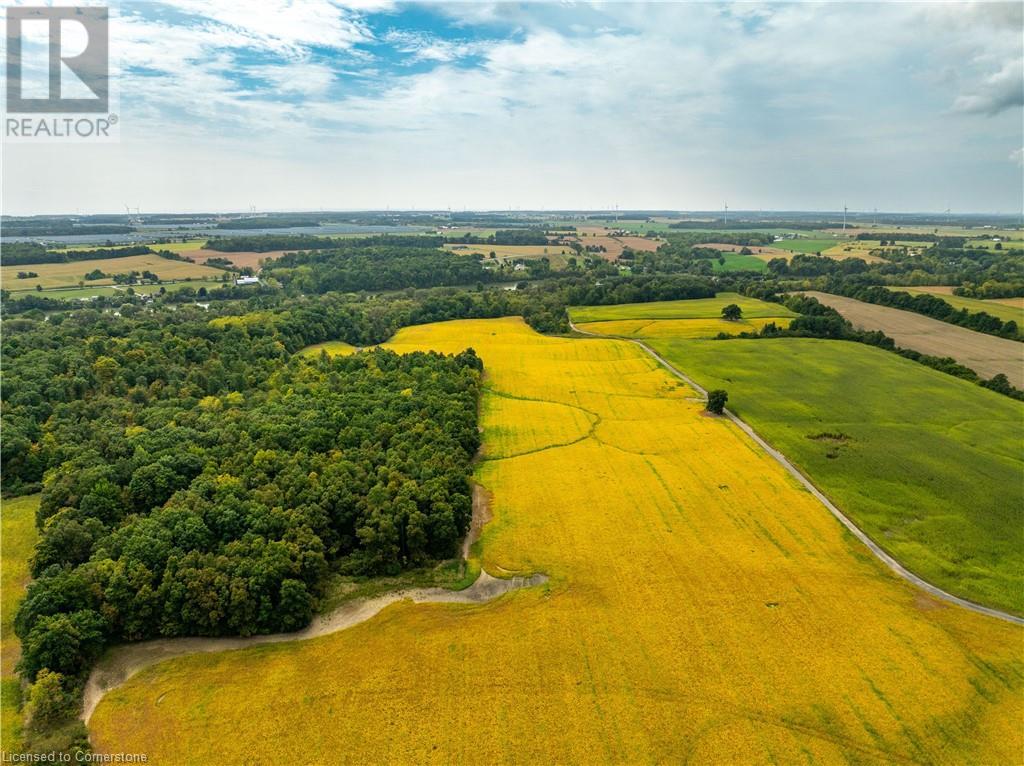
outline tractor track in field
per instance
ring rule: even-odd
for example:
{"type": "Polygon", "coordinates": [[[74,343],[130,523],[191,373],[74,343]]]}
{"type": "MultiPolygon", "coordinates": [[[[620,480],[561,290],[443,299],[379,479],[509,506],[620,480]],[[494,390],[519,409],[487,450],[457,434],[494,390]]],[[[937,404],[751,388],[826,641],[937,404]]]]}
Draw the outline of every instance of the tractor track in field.
{"type": "MultiPolygon", "coordinates": [[[[956,596],[930,583],[908,570],[874,541],[850,519],[805,475],[779,451],[773,447],[748,424],[726,408],[724,414],[826,507],[837,520],[895,574],[933,596],[940,599],[978,613],[1024,626],[1024,618],[956,596]]],[[[681,380],[706,399],[707,391],[641,340],[625,337],[599,334],[580,329],[570,318],[569,324],[573,331],[581,335],[595,338],[627,341],[636,344],[672,375],[681,380]]]]}

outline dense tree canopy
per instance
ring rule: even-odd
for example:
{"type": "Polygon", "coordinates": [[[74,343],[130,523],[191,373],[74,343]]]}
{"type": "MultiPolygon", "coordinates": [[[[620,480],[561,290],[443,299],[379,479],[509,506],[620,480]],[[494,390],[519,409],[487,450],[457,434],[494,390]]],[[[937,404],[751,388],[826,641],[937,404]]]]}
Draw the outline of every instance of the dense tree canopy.
{"type": "MultiPolygon", "coordinates": [[[[397,354],[376,350],[338,358],[287,358],[266,376],[258,365],[250,379],[226,377],[224,385],[151,381],[145,393],[136,385],[126,389],[123,368],[133,357],[99,356],[92,365],[94,395],[56,406],[43,428],[42,441],[54,445],[60,462],[47,474],[38,516],[42,535],[31,565],[36,579],[17,614],[16,627],[24,647],[23,671],[30,677],[43,668],[71,676],[85,669],[108,640],[131,640],[155,636],[240,634],[292,630],[306,624],[330,568],[365,574],[391,573],[453,555],[472,515],[467,475],[479,441],[476,418],[481,363],[471,349],[452,358],[432,353],[397,354]],[[149,397],[155,383],[161,392],[149,397]]],[[[248,334],[237,324],[215,330],[240,343],[248,334]]],[[[220,360],[204,367],[204,375],[223,370],[220,360]]]]}

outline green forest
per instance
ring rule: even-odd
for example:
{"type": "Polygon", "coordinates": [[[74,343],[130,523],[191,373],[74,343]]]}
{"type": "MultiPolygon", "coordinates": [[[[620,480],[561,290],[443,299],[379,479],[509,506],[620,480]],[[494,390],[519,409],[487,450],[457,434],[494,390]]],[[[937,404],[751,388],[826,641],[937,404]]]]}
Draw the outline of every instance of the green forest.
{"type": "MultiPolygon", "coordinates": [[[[299,629],[308,621],[330,571],[383,575],[453,556],[472,516],[468,477],[479,440],[476,417],[482,363],[470,349],[452,358],[427,352],[403,355],[376,349],[341,358],[289,356],[279,337],[261,336],[265,326],[230,323],[195,344],[139,326],[129,338],[141,342],[122,353],[107,347],[83,371],[72,366],[52,376],[82,389],[79,397],[41,409],[23,408],[39,430],[34,442],[53,449],[28,449],[4,474],[30,481],[47,469],[37,521],[43,532],[31,565],[35,579],[16,616],[16,630],[23,643],[22,673],[31,681],[43,667],[68,677],[80,676],[108,642],[177,635],[241,635],[299,629]]],[[[126,340],[92,337],[93,348],[126,340]]]]}

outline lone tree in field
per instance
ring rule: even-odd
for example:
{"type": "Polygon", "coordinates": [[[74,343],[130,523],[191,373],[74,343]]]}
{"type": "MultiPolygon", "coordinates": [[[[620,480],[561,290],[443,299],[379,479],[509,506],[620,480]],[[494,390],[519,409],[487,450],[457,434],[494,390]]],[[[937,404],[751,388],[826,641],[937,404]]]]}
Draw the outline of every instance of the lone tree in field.
{"type": "Polygon", "coordinates": [[[735,321],[741,319],[742,315],[742,309],[736,304],[730,304],[722,308],[721,313],[724,320],[735,321]]]}
{"type": "Polygon", "coordinates": [[[708,392],[707,402],[705,407],[706,411],[719,415],[723,414],[724,409],[728,399],[727,391],[718,389],[720,390],[713,390],[708,392]]]}

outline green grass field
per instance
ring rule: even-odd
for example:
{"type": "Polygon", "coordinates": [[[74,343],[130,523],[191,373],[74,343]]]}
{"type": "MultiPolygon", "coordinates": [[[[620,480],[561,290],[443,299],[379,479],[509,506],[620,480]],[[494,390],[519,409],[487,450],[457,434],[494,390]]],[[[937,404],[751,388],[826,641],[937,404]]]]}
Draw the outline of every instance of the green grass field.
{"type": "Polygon", "coordinates": [[[850,240],[833,238],[825,239],[801,239],[785,240],[772,243],[772,247],[788,250],[797,253],[812,254],[824,251],[850,240]]]}
{"type": "Polygon", "coordinates": [[[955,594],[1020,614],[1024,612],[1024,503],[1022,499],[1024,404],[889,353],[860,344],[812,339],[705,341],[651,338],[650,345],[705,387],[728,390],[730,406],[796,464],[865,531],[915,573],[955,594]]]}
{"type": "Polygon", "coordinates": [[[599,306],[576,307],[570,308],[570,315],[573,321],[578,323],[638,319],[705,319],[720,318],[722,307],[734,303],[740,306],[744,318],[783,317],[796,317],[795,313],[781,305],[766,302],[729,292],[717,293],[715,298],[599,306]]]}
{"type": "Polygon", "coordinates": [[[717,259],[711,262],[715,273],[724,272],[752,271],[759,272],[764,272],[767,268],[767,262],[754,256],[747,255],[743,255],[736,253],[724,253],[723,255],[725,262],[720,264],[717,259]]]}
{"type": "Polygon", "coordinates": [[[13,622],[18,603],[22,597],[29,579],[28,563],[36,542],[35,512],[39,503],[39,494],[2,501],[0,505],[0,720],[0,742],[5,751],[16,750],[21,739],[18,709],[21,695],[19,680],[15,676],[14,668],[19,655],[19,645],[13,629],[13,622]]]}
{"type": "MultiPolygon", "coordinates": [[[[484,228],[469,226],[441,230],[441,235],[450,238],[458,238],[468,233],[476,237],[485,238],[495,235],[498,229],[494,228],[484,228]]],[[[487,245],[476,245],[479,247],[483,247],[487,245]]]]}
{"type": "MultiPolygon", "coordinates": [[[[966,246],[970,249],[981,249],[992,250],[996,249],[996,242],[992,240],[970,240],[966,246]]],[[[1016,251],[1024,249],[1024,240],[1018,239],[1014,240],[1001,240],[1001,250],[1009,250],[1016,251]]]]}

